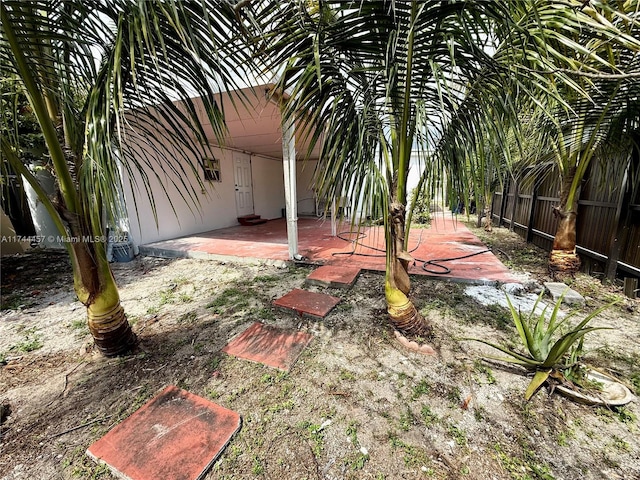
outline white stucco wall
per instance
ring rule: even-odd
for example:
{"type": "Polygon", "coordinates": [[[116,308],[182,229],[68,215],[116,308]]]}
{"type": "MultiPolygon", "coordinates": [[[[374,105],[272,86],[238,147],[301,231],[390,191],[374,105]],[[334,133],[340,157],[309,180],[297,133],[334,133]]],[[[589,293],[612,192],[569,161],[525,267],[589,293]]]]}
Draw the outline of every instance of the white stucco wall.
{"type": "Polygon", "coordinates": [[[315,207],[315,199],[314,192],[311,186],[311,182],[314,171],[318,161],[307,160],[309,161],[298,162],[297,167],[297,203],[298,215],[307,216],[316,214],[315,207]]]}
{"type": "MultiPolygon", "coordinates": [[[[187,165],[184,172],[173,172],[167,168],[154,167],[154,170],[159,171],[158,179],[151,169],[147,169],[150,187],[154,197],[156,216],[153,211],[152,204],[148,197],[139,174],[134,175],[137,185],[130,185],[128,174],[124,173],[124,196],[129,222],[130,235],[135,244],[143,244],[233,225],[237,222],[233,209],[226,208],[227,202],[234,202],[233,170],[230,155],[217,149],[213,152],[220,157],[221,165],[221,174],[222,182],[204,182],[204,190],[198,187],[195,175],[187,165]],[[186,191],[184,187],[177,188],[173,183],[180,185],[183,183],[194,185],[195,193],[199,206],[194,206],[192,200],[184,200],[179,190],[186,191]],[[163,185],[167,193],[163,192],[163,185]]],[[[167,156],[178,156],[170,147],[159,147],[160,151],[167,156]]]]}
{"type": "MultiPolygon", "coordinates": [[[[158,169],[160,180],[149,170],[147,174],[154,197],[157,215],[157,226],[151,203],[138,174],[134,175],[139,185],[131,187],[126,171],[124,175],[124,196],[129,222],[129,233],[134,244],[140,245],[237,225],[237,220],[233,160],[233,151],[213,148],[215,156],[220,159],[221,182],[204,181],[204,189],[198,188],[196,177],[189,167],[185,166],[185,172],[172,172],[169,168],[158,169]],[[195,207],[192,202],[184,200],[174,182],[181,186],[182,181],[194,185],[199,206],[195,207]],[[163,192],[163,184],[167,192],[163,192]]],[[[282,162],[257,156],[251,156],[254,203],[254,209],[256,214],[268,219],[280,218],[284,203],[282,162]]],[[[168,157],[178,157],[171,147],[161,146],[158,150],[168,157]]]]}

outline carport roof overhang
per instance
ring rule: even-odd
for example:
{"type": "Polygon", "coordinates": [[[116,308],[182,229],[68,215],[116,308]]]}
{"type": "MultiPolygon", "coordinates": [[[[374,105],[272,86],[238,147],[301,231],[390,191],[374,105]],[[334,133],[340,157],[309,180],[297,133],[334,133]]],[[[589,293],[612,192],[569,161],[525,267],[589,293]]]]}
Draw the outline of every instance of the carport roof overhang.
{"type": "MultiPolygon", "coordinates": [[[[283,159],[283,145],[282,118],[278,101],[269,94],[274,89],[274,84],[264,84],[236,91],[217,94],[216,99],[223,109],[228,132],[224,146],[230,149],[239,150],[251,154],[276,159],[283,159]]],[[[295,138],[296,158],[299,162],[307,156],[308,144],[299,133],[295,138]]],[[[213,131],[202,109],[203,124],[206,133],[211,143],[217,143],[213,131]]],[[[317,145],[308,158],[314,160],[319,159],[319,149],[317,145]]]]}

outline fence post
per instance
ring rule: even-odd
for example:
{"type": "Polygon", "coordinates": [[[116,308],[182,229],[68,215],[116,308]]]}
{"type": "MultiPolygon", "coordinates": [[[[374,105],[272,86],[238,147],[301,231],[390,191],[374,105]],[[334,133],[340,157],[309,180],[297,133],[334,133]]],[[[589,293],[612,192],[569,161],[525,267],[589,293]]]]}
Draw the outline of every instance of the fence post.
{"type": "Polygon", "coordinates": [[[624,292],[627,297],[634,299],[637,297],[638,285],[638,279],[636,278],[628,277],[624,279],[624,292]]]}
{"type": "Polygon", "coordinates": [[[528,218],[526,237],[526,242],[531,242],[533,235],[534,224],[538,192],[539,181],[535,180],[533,184],[533,187],[531,196],[531,200],[528,218]]]}
{"type": "Polygon", "coordinates": [[[510,226],[509,230],[512,232],[514,231],[515,221],[517,206],[519,199],[519,181],[517,181],[514,177],[512,180],[514,184],[515,189],[514,187],[513,205],[511,215],[511,219],[510,226]]]}
{"type": "Polygon", "coordinates": [[[630,189],[627,189],[628,177],[628,167],[625,171],[620,187],[614,221],[615,228],[611,235],[609,245],[609,250],[607,260],[605,267],[605,277],[611,281],[615,280],[617,269],[617,263],[622,249],[625,245],[630,217],[628,206],[630,202],[630,189]]]}
{"type": "Polygon", "coordinates": [[[507,173],[503,182],[502,199],[501,198],[500,212],[498,224],[498,227],[501,227],[503,223],[504,215],[506,207],[508,191],[509,191],[509,184],[508,182],[509,178],[507,173]]]}

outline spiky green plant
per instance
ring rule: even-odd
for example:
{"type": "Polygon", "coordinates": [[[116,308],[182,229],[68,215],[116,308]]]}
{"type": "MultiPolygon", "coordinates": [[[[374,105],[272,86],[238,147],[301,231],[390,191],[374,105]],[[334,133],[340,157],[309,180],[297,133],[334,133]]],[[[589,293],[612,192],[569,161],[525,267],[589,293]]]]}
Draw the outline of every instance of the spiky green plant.
{"type": "Polygon", "coordinates": [[[559,318],[560,306],[564,297],[564,293],[557,300],[550,315],[547,314],[549,304],[540,312],[538,306],[544,295],[544,291],[538,297],[531,311],[525,314],[514,307],[508,295],[506,297],[513,320],[521,341],[522,352],[481,339],[473,338],[466,339],[481,342],[505,353],[509,357],[484,356],[487,358],[517,364],[535,372],[534,376],[527,388],[524,399],[529,400],[535,393],[552,375],[556,378],[564,378],[563,372],[579,361],[579,353],[582,349],[583,337],[588,333],[596,330],[607,329],[611,327],[587,327],[588,323],[606,309],[613,305],[616,301],[603,306],[586,316],[581,322],[573,326],[569,325],[569,319],[575,316],[577,312],[573,312],[561,319],[559,318]],[[579,342],[579,348],[576,348],[576,342],[579,342]]]}

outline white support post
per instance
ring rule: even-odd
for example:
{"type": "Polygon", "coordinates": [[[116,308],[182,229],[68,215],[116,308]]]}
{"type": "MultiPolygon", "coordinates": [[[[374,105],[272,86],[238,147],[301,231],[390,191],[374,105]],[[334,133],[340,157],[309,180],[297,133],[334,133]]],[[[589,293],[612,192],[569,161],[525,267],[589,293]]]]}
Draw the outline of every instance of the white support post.
{"type": "Polygon", "coordinates": [[[337,214],[336,201],[335,196],[332,200],[331,209],[331,224],[332,236],[337,236],[337,214]]]}
{"type": "Polygon", "coordinates": [[[297,203],[296,164],[295,135],[295,127],[293,121],[283,121],[282,129],[283,133],[282,141],[283,145],[283,163],[286,213],[287,231],[289,255],[289,259],[295,259],[298,255],[297,203]]]}

